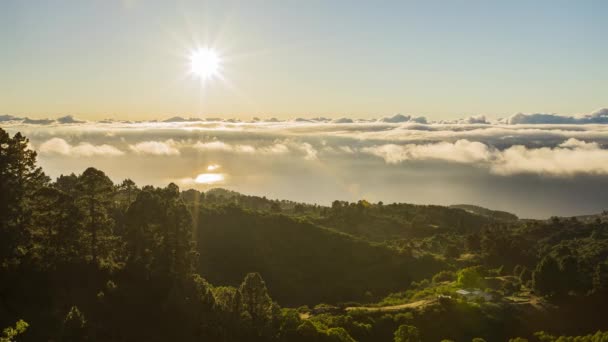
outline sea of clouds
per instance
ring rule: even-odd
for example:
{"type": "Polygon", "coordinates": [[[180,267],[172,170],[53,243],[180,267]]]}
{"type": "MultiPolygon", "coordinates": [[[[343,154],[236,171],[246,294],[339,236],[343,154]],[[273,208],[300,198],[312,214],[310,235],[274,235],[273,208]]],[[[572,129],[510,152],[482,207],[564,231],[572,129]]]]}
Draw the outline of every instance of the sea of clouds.
{"type": "Polygon", "coordinates": [[[564,215],[598,211],[608,207],[608,195],[599,194],[598,187],[608,182],[608,109],[601,109],[589,114],[573,116],[551,114],[516,114],[504,119],[490,120],[481,115],[450,121],[430,121],[423,117],[399,114],[379,119],[327,118],[301,118],[286,120],[254,118],[250,120],[174,117],[166,120],[133,122],[116,120],[87,121],[68,116],[52,119],[33,119],[4,115],[0,116],[0,126],[14,133],[20,131],[30,138],[31,147],[38,151],[40,163],[51,176],[81,171],[88,166],[100,167],[116,180],[131,178],[141,183],[159,185],[174,182],[183,187],[207,188],[211,186],[221,186],[244,192],[290,199],[326,203],[334,199],[356,200],[363,197],[374,200],[445,204],[468,202],[514,211],[525,216],[564,215]],[[223,176],[213,184],[200,184],[194,181],[211,164],[218,166],[223,176]]]}

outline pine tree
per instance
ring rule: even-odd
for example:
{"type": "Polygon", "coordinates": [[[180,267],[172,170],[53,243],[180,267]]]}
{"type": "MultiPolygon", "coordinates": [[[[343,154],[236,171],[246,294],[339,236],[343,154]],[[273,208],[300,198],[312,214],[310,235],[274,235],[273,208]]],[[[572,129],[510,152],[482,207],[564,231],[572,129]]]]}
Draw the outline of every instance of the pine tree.
{"type": "Polygon", "coordinates": [[[5,267],[9,265],[18,263],[29,247],[29,238],[26,230],[31,218],[31,206],[34,192],[49,182],[49,178],[43,173],[42,169],[36,166],[36,152],[29,149],[29,140],[17,132],[12,138],[6,131],[0,128],[0,267],[5,267]]]}
{"type": "Polygon", "coordinates": [[[550,256],[545,256],[537,266],[533,274],[533,287],[539,294],[551,296],[552,295],[559,294],[561,287],[560,283],[561,281],[561,274],[559,266],[556,260],[550,256]]]}

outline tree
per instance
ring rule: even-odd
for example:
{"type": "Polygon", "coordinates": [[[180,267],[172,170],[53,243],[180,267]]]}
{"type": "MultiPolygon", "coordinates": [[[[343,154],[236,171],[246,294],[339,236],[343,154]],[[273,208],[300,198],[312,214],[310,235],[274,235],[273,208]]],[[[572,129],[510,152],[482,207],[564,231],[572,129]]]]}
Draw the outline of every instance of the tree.
{"type": "Polygon", "coordinates": [[[264,281],[258,273],[248,273],[239,288],[239,291],[241,295],[243,311],[247,313],[251,318],[252,324],[258,330],[259,334],[273,322],[276,308],[269,295],[264,281]]]}
{"type": "Polygon", "coordinates": [[[457,280],[460,286],[470,288],[480,287],[478,288],[484,287],[484,279],[480,272],[480,266],[474,266],[472,267],[468,267],[463,269],[458,272],[457,276],[457,280]]]}
{"type": "Polygon", "coordinates": [[[129,265],[141,267],[156,276],[166,276],[177,277],[190,274],[194,268],[196,257],[192,235],[192,217],[179,194],[179,189],[175,184],[171,184],[165,188],[144,187],[135,200],[129,207],[126,216],[126,240],[129,252],[129,265]]]}
{"type": "Polygon", "coordinates": [[[545,256],[537,266],[533,274],[533,289],[542,295],[552,296],[558,293],[560,289],[561,273],[557,262],[552,256],[545,256]]]}
{"type": "Polygon", "coordinates": [[[593,292],[597,294],[608,295],[608,262],[602,262],[597,264],[595,268],[592,281],[593,285],[593,292]]]}
{"type": "Polygon", "coordinates": [[[83,210],[86,214],[85,219],[90,235],[90,251],[93,264],[97,263],[101,243],[106,242],[106,235],[110,234],[110,229],[112,223],[108,216],[108,210],[111,203],[111,198],[114,186],[111,180],[101,171],[94,168],[87,168],[78,179],[78,187],[80,194],[79,201],[83,210]]]}
{"type": "Polygon", "coordinates": [[[33,258],[40,258],[40,262],[47,267],[55,266],[62,263],[67,263],[78,260],[85,250],[82,226],[83,217],[82,213],[76,205],[73,197],[64,192],[53,187],[42,187],[35,194],[36,201],[33,202],[33,208],[31,220],[32,254],[33,258]]]}
{"type": "Polygon", "coordinates": [[[567,293],[570,291],[574,291],[576,292],[580,289],[581,285],[579,278],[580,275],[578,261],[573,255],[568,255],[560,260],[560,270],[562,275],[560,285],[561,283],[561,287],[560,292],[567,293]]]}
{"type": "Polygon", "coordinates": [[[420,342],[421,340],[418,329],[414,326],[410,325],[400,325],[394,334],[394,342],[420,342]]]}
{"type": "Polygon", "coordinates": [[[36,166],[36,153],[28,148],[29,140],[17,132],[12,138],[6,131],[0,128],[0,267],[18,263],[20,258],[24,255],[28,244],[27,228],[31,218],[31,205],[34,200],[33,195],[35,191],[49,182],[49,178],[43,173],[42,169],[36,166]]]}
{"type": "Polygon", "coordinates": [[[276,213],[280,213],[282,210],[280,205],[278,201],[273,201],[270,208],[270,211],[276,213]]]}
{"type": "Polygon", "coordinates": [[[342,342],[356,342],[348,333],[344,328],[340,327],[334,327],[327,330],[326,333],[329,338],[329,341],[342,342]]]}
{"type": "Polygon", "coordinates": [[[61,341],[69,342],[73,342],[84,341],[88,339],[87,332],[87,322],[83,313],[76,306],[72,306],[65,318],[63,324],[62,336],[61,341]]]}
{"type": "Polygon", "coordinates": [[[120,201],[125,205],[123,206],[127,207],[135,200],[136,196],[139,191],[139,189],[135,183],[130,179],[125,179],[118,187],[118,194],[121,195],[120,201]]]}
{"type": "Polygon", "coordinates": [[[475,233],[473,234],[467,235],[465,241],[465,249],[470,252],[476,252],[480,251],[481,247],[481,239],[479,235],[480,234],[475,233]]]}

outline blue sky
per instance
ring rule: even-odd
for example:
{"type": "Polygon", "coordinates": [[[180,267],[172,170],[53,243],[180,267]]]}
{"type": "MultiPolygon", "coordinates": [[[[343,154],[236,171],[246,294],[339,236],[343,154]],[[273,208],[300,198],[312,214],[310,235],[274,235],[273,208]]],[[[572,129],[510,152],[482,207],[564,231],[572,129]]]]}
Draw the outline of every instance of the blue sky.
{"type": "Polygon", "coordinates": [[[537,112],[569,114],[588,113],[606,105],[608,89],[607,1],[220,1],[18,1],[9,0],[0,2],[0,113],[41,117],[70,114],[86,119],[106,118],[145,119],[175,115],[232,117],[273,116],[282,118],[298,116],[375,117],[397,113],[423,115],[433,119],[446,119],[479,114],[495,117],[507,116],[516,112],[537,112]],[[188,75],[188,52],[198,46],[212,46],[224,59],[224,81],[216,80],[203,85],[188,75]]]}

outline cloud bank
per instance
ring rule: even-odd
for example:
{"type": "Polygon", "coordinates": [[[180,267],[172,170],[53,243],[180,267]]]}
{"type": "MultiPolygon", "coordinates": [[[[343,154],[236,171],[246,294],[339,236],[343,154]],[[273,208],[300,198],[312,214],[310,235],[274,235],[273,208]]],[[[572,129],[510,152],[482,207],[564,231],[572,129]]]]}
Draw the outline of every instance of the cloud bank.
{"type": "Polygon", "coordinates": [[[394,164],[409,161],[432,160],[468,164],[485,168],[498,175],[505,176],[528,173],[555,176],[570,176],[578,174],[591,174],[604,175],[608,174],[608,150],[602,148],[596,143],[589,143],[572,138],[554,148],[528,148],[522,145],[514,145],[502,151],[482,143],[465,140],[459,140],[454,143],[443,142],[439,143],[418,145],[413,144],[399,145],[390,144],[365,148],[361,151],[383,158],[388,163],[394,164]]]}
{"type": "Polygon", "coordinates": [[[335,199],[353,200],[360,199],[446,204],[469,202],[532,216],[558,214],[570,210],[574,213],[590,213],[608,208],[608,196],[597,190],[608,185],[608,124],[604,123],[608,110],[603,109],[587,115],[567,117],[550,114],[518,114],[503,120],[492,121],[483,116],[472,116],[453,121],[433,122],[409,115],[397,115],[377,120],[311,118],[286,121],[257,119],[251,121],[173,118],[162,121],[133,122],[114,120],[87,122],[69,116],[56,119],[32,120],[6,115],[0,117],[2,127],[11,133],[22,132],[39,153],[40,163],[51,176],[81,171],[90,165],[105,170],[116,182],[129,177],[141,184],[165,185],[172,181],[183,187],[207,188],[213,182],[196,182],[197,177],[220,165],[223,179],[219,184],[237,191],[288,199],[327,203],[335,199]]]}
{"type": "Polygon", "coordinates": [[[41,144],[38,149],[40,153],[44,154],[59,155],[77,157],[115,157],[124,155],[124,152],[110,145],[105,144],[99,145],[94,145],[87,142],[80,142],[78,145],[74,146],[70,144],[65,140],[61,138],[53,138],[41,144]]]}

